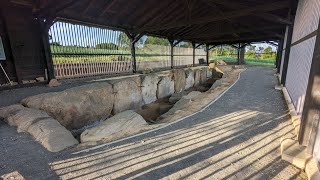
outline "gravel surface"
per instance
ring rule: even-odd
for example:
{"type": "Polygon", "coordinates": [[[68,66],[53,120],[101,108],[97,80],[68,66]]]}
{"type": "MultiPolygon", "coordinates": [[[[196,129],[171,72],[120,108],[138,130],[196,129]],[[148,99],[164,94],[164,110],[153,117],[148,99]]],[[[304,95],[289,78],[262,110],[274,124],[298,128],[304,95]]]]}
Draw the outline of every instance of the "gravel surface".
{"type": "Polygon", "coordinates": [[[68,150],[61,153],[49,153],[27,135],[16,133],[15,129],[4,124],[0,124],[0,175],[17,171],[22,176],[28,179],[94,179],[157,179],[161,178],[168,179],[306,179],[306,175],[297,168],[282,160],[280,156],[280,137],[286,134],[293,134],[293,128],[289,120],[288,111],[280,91],[274,90],[277,81],[271,68],[261,67],[251,67],[242,73],[239,82],[234,86],[217,101],[204,111],[165,128],[88,152],[75,155],[71,155],[72,150],[68,150]]]}

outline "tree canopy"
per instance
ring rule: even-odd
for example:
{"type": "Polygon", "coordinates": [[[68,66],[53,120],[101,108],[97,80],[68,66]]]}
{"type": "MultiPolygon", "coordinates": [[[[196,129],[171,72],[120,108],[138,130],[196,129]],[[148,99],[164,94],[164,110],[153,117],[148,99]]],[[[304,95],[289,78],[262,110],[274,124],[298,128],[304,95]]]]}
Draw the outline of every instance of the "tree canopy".
{"type": "Polygon", "coordinates": [[[145,42],[143,43],[146,45],[150,45],[148,44],[154,45],[158,45],[169,46],[170,44],[168,40],[166,39],[156,37],[148,36],[145,42]]]}
{"type": "Polygon", "coordinates": [[[109,49],[114,50],[118,49],[118,45],[117,45],[113,43],[99,43],[101,44],[97,44],[95,48],[100,49],[109,49]]]}

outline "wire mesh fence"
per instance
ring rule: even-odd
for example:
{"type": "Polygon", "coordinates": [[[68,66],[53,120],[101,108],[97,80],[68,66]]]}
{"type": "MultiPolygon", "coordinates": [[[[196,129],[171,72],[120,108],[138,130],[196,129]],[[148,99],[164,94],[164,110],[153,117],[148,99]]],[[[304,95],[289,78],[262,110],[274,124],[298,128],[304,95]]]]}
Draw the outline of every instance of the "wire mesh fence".
{"type": "Polygon", "coordinates": [[[167,69],[171,67],[171,47],[169,42],[167,39],[150,36],[143,36],[135,45],[136,54],[137,66],[137,70],[154,69],[167,69]]]}
{"type": "Polygon", "coordinates": [[[63,22],[57,22],[49,29],[49,40],[56,78],[60,79],[65,78],[82,77],[86,76],[116,74],[119,73],[131,72],[132,70],[131,56],[129,47],[128,40],[122,38],[125,34],[119,31],[115,31],[103,28],[74,24],[63,22]]]}
{"type": "MultiPolygon", "coordinates": [[[[81,77],[100,75],[110,75],[133,72],[133,65],[130,46],[131,41],[125,33],[121,31],[112,30],[102,27],[89,26],[80,24],[76,24],[68,22],[58,21],[49,28],[49,41],[54,67],[55,76],[57,79],[81,77]]],[[[193,49],[191,43],[187,42],[181,42],[173,48],[173,65],[171,61],[171,45],[167,39],[150,36],[142,36],[135,44],[135,53],[137,68],[138,71],[149,69],[167,69],[174,65],[175,67],[195,65],[206,62],[206,52],[203,45],[195,49],[195,59],[193,56],[193,49]]]]}
{"type": "Polygon", "coordinates": [[[173,51],[174,57],[174,66],[178,67],[189,66],[193,65],[193,62],[196,66],[197,65],[201,63],[199,62],[204,63],[206,62],[206,54],[205,47],[203,46],[199,46],[201,47],[195,49],[195,59],[193,59],[193,48],[191,43],[182,41],[175,46],[173,51]]]}

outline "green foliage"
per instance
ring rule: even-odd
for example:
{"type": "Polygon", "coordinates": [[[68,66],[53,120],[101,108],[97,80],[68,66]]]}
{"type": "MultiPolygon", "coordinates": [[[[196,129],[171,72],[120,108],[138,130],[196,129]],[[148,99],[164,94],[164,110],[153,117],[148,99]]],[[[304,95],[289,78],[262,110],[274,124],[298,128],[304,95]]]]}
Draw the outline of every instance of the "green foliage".
{"type": "Polygon", "coordinates": [[[190,48],[192,48],[192,43],[190,42],[184,42],[180,44],[179,47],[190,48]]]}
{"type": "Polygon", "coordinates": [[[49,43],[50,45],[57,46],[61,46],[59,42],[53,42],[49,43]]]}
{"type": "Polygon", "coordinates": [[[170,44],[168,40],[161,38],[156,37],[148,36],[145,42],[143,43],[146,45],[150,45],[148,44],[154,45],[158,45],[169,46],[170,44]]]}
{"type": "Polygon", "coordinates": [[[118,45],[117,45],[113,43],[99,43],[101,44],[97,44],[96,47],[98,49],[106,49],[117,50],[118,49],[118,45]]]}
{"type": "Polygon", "coordinates": [[[86,47],[68,46],[62,46],[50,45],[52,55],[53,54],[80,54],[78,55],[85,54],[130,54],[130,52],[129,48],[121,47],[120,47],[117,49],[101,49],[86,47]]]}
{"type": "Polygon", "coordinates": [[[120,33],[118,38],[118,42],[120,46],[127,46],[128,47],[130,43],[130,39],[128,37],[125,33],[120,33]]]}

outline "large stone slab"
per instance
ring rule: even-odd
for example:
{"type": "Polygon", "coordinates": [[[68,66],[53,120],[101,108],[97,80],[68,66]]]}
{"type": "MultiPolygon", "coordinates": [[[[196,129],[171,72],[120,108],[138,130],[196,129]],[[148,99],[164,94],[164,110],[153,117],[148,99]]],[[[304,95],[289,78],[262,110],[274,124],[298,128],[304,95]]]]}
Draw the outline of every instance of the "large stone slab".
{"type": "Polygon", "coordinates": [[[199,69],[195,69],[194,72],[194,86],[198,86],[201,84],[201,80],[200,82],[201,78],[201,70],[199,69]]]}
{"type": "Polygon", "coordinates": [[[213,70],[209,68],[207,68],[207,74],[206,72],[207,79],[213,78],[213,70]]]}
{"type": "Polygon", "coordinates": [[[143,117],[131,110],[127,110],[112,117],[108,119],[103,122],[98,126],[90,129],[85,130],[81,135],[81,142],[88,142],[105,140],[106,141],[110,141],[114,140],[134,134],[139,132],[144,128],[148,127],[148,123],[143,119],[143,117]]]}
{"type": "Polygon", "coordinates": [[[17,127],[18,132],[27,132],[31,134],[35,140],[39,142],[49,151],[54,152],[60,151],[74,145],[78,144],[78,141],[72,136],[71,132],[64,127],[56,120],[49,116],[46,112],[36,109],[27,108],[20,105],[13,105],[7,107],[1,108],[0,112],[6,114],[5,120],[9,125],[17,127]]]}
{"type": "Polygon", "coordinates": [[[130,78],[125,78],[120,80],[112,81],[114,91],[115,95],[115,101],[113,109],[113,113],[116,114],[122,112],[126,110],[131,110],[138,109],[143,105],[142,100],[141,85],[141,81],[140,77],[132,77],[130,78]]]}
{"type": "Polygon", "coordinates": [[[178,111],[180,111],[188,107],[193,100],[202,93],[198,91],[193,91],[184,96],[178,101],[177,101],[171,109],[166,113],[162,115],[157,119],[160,120],[161,120],[168,117],[169,116],[176,113],[178,111]]]}
{"type": "Polygon", "coordinates": [[[38,109],[43,110],[51,116],[56,119],[64,126],[68,129],[75,129],[80,128],[95,121],[99,120],[103,117],[110,115],[114,104],[114,97],[112,85],[106,82],[100,82],[71,88],[61,92],[47,93],[29,97],[22,100],[23,105],[29,107],[38,109]]]}
{"type": "Polygon", "coordinates": [[[29,133],[48,150],[52,152],[57,152],[78,144],[78,142],[72,135],[70,131],[69,131],[59,123],[59,122],[52,118],[47,118],[34,123],[30,125],[28,129],[28,133],[29,133]]]}
{"type": "Polygon", "coordinates": [[[141,78],[142,82],[141,83],[141,88],[143,103],[145,104],[149,104],[157,100],[157,93],[159,78],[157,74],[149,74],[151,75],[143,76],[141,78]]]}
{"type": "Polygon", "coordinates": [[[194,86],[195,80],[194,75],[194,71],[191,69],[189,69],[185,71],[186,75],[186,82],[185,89],[188,89],[194,86]]]}
{"type": "Polygon", "coordinates": [[[205,84],[207,80],[207,70],[205,69],[201,69],[201,70],[200,74],[201,72],[200,77],[200,82],[201,84],[205,84]]]}
{"type": "Polygon", "coordinates": [[[13,105],[0,108],[0,119],[4,119],[6,121],[8,117],[18,112],[19,111],[24,109],[25,107],[20,104],[15,104],[13,105]]]}
{"type": "Polygon", "coordinates": [[[45,112],[37,109],[24,108],[24,109],[19,111],[13,115],[7,118],[8,120],[9,125],[13,126],[17,126],[17,131],[20,132],[27,132],[28,128],[33,124],[44,119],[52,118],[45,112]]]}
{"type": "Polygon", "coordinates": [[[157,97],[158,99],[162,98],[167,97],[173,94],[175,90],[174,89],[174,85],[175,83],[173,79],[172,81],[172,75],[171,73],[168,73],[164,74],[160,74],[159,76],[160,80],[158,84],[157,97]]]}
{"type": "Polygon", "coordinates": [[[180,92],[184,90],[186,85],[186,75],[184,69],[175,69],[171,72],[173,72],[174,85],[174,89],[176,93],[180,92]]]}
{"type": "Polygon", "coordinates": [[[187,95],[187,92],[186,91],[182,91],[182,92],[172,94],[172,95],[169,99],[169,103],[173,104],[180,100],[182,97],[187,95]]]}

